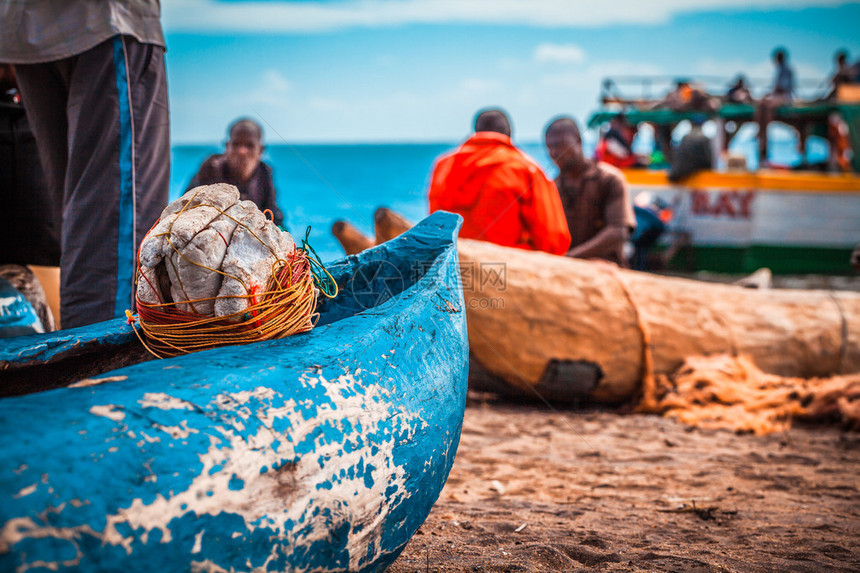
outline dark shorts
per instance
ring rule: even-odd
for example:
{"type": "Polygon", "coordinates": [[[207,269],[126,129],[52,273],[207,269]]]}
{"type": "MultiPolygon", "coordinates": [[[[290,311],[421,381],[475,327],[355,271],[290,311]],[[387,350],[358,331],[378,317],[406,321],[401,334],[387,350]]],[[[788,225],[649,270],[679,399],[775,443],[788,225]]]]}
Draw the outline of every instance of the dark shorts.
{"type": "Polygon", "coordinates": [[[139,43],[129,36],[116,36],[81,54],[54,62],[15,66],[22,96],[38,146],[48,183],[48,195],[61,212],[61,279],[61,327],[66,328],[97,322],[123,315],[126,309],[133,309],[136,248],[167,203],[169,184],[169,116],[163,47],[139,43]]]}

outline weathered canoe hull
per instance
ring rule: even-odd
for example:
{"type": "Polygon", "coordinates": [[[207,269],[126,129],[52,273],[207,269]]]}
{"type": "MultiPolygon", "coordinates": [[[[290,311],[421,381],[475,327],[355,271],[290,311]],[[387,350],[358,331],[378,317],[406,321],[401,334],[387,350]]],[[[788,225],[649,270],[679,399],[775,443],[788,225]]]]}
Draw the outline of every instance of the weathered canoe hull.
{"type": "Polygon", "coordinates": [[[785,289],[761,290],[689,280],[619,269],[613,265],[503,247],[484,242],[463,239],[459,241],[471,351],[478,364],[504,384],[482,389],[507,390],[537,399],[575,401],[587,399],[614,403],[634,397],[645,374],[670,374],[681,365],[686,357],[723,353],[748,355],[764,371],[785,376],[811,377],[860,372],[860,294],[852,292],[808,291],[785,289]]]}
{"type": "MultiPolygon", "coordinates": [[[[83,571],[228,571],[232,570],[375,571],[390,565],[428,514],[446,480],[456,453],[465,405],[467,350],[464,304],[458,284],[456,234],[460,222],[449,213],[431,217],[398,239],[330,268],[345,292],[322,312],[321,325],[309,333],[279,341],[229,347],[123,368],[66,388],[0,400],[3,469],[0,474],[0,570],[43,568],[83,571]]],[[[105,323],[105,331],[123,331],[117,323],[105,323]]]]}

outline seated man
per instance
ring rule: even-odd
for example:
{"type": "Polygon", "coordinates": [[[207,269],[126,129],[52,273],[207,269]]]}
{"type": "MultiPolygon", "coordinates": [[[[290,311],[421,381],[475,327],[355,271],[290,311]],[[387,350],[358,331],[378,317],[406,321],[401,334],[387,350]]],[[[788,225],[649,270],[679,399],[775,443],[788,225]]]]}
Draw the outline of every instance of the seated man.
{"type": "Polygon", "coordinates": [[[734,82],[727,92],[725,99],[727,103],[744,104],[754,103],[754,100],[748,87],[747,88],[745,77],[742,75],[738,75],[734,82]]]}
{"type": "Polygon", "coordinates": [[[719,103],[716,99],[705,92],[703,88],[693,85],[689,80],[683,79],[677,79],[675,88],[660,100],[653,105],[651,109],[658,109],[667,108],[677,112],[694,111],[711,112],[716,111],[719,107],[719,103]]]}
{"type": "Polygon", "coordinates": [[[234,185],[238,188],[241,199],[253,201],[261,210],[271,210],[273,223],[286,229],[284,218],[277,205],[271,167],[260,160],[264,147],[262,143],[262,130],[258,123],[250,119],[240,119],[232,124],[229,129],[229,137],[224,154],[213,155],[206,159],[189,184],[186,190],[202,185],[218,183],[226,183],[234,185]]]}
{"type": "Polygon", "coordinates": [[[831,89],[824,99],[832,100],[837,98],[840,86],[860,82],[860,61],[853,64],[848,64],[848,54],[846,50],[841,50],[836,53],[835,58],[836,69],[829,82],[831,89]]]}
{"type": "Polygon", "coordinates": [[[768,124],[774,119],[777,108],[791,103],[792,96],[795,88],[793,71],[788,65],[787,61],[788,55],[786,49],[778,48],[773,51],[773,60],[777,68],[773,87],[770,93],[763,97],[756,109],[755,120],[759,126],[759,155],[760,165],[766,166],[768,164],[767,157],[768,142],[767,133],[768,124]]]}
{"type": "Polygon", "coordinates": [[[610,164],[620,168],[641,167],[646,164],[633,152],[632,145],[636,132],[636,127],[631,125],[623,113],[619,113],[610,120],[609,128],[602,136],[595,149],[595,160],[610,164]]]}
{"type": "Polygon", "coordinates": [[[556,182],[571,235],[571,247],[567,254],[572,257],[589,259],[596,258],[613,262],[621,266],[627,266],[623,251],[624,245],[637,225],[634,212],[622,174],[614,167],[586,159],[583,153],[580,131],[575,121],[568,117],[561,117],[550,123],[545,132],[545,143],[550,156],[560,170],[556,182]]]}
{"type": "Polygon", "coordinates": [[[502,110],[487,110],[478,114],[475,121],[475,133],[455,151],[439,158],[434,166],[429,191],[430,212],[445,210],[460,214],[465,219],[459,236],[492,242],[500,245],[548,252],[554,254],[564,254],[569,247],[570,237],[557,190],[535,161],[512,145],[510,121],[502,110]]]}

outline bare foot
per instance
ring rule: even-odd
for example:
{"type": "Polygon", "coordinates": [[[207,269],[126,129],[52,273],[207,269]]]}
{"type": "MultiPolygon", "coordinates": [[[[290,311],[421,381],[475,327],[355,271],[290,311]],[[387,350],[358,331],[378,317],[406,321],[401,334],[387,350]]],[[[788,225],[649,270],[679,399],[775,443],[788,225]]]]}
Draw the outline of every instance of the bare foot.
{"type": "Polygon", "coordinates": [[[398,236],[414,225],[397,213],[385,207],[381,207],[376,210],[374,217],[376,240],[377,244],[381,244],[398,236]]]}
{"type": "Polygon", "coordinates": [[[356,254],[371,247],[376,246],[372,239],[362,234],[360,231],[347,221],[336,221],[332,226],[332,233],[340,243],[347,255],[356,254]]]}

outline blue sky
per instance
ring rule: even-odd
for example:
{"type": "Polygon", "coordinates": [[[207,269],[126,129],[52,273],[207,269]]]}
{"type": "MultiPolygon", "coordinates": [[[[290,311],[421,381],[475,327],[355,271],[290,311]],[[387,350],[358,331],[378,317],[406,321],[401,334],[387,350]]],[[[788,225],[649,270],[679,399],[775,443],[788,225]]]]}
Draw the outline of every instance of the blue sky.
{"type": "Polygon", "coordinates": [[[608,2],[549,0],[382,0],[286,1],[167,0],[162,3],[174,143],[217,143],[223,141],[227,123],[244,114],[263,121],[268,143],[337,142],[457,142],[467,135],[476,109],[500,105],[512,115],[515,141],[537,141],[550,117],[569,113],[583,123],[596,106],[603,77],[648,76],[705,78],[715,92],[740,71],[766,88],[773,74],[769,56],[774,46],[785,45],[805,94],[811,95],[833,69],[832,53],[841,48],[860,59],[860,2],[813,0],[697,0],[615,0],[608,2]]]}

